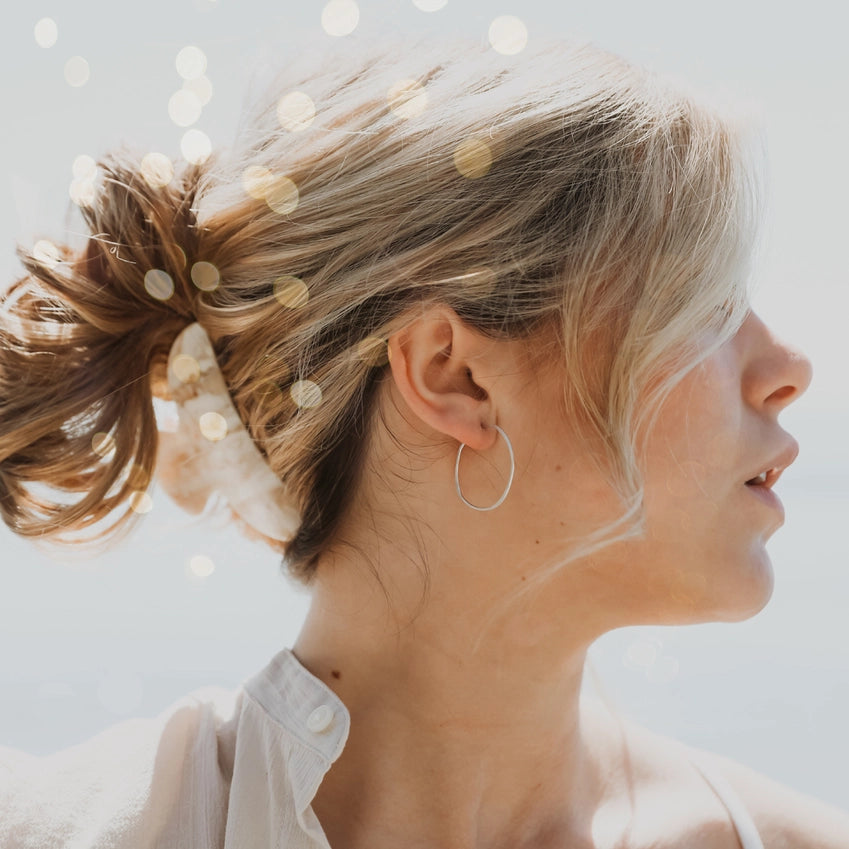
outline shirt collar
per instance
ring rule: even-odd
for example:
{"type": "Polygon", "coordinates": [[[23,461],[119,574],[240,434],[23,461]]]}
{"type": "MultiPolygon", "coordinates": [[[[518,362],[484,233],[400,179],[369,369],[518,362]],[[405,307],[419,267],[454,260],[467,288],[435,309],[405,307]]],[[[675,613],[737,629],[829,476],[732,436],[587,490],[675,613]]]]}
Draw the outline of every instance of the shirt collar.
{"type": "Polygon", "coordinates": [[[292,760],[298,767],[290,771],[293,794],[299,814],[310,804],[324,776],[343,750],[350,730],[350,715],[345,705],[331,689],[302,665],[288,647],[276,654],[264,669],[244,683],[244,690],[260,706],[270,719],[285,730],[296,751],[292,760]]]}

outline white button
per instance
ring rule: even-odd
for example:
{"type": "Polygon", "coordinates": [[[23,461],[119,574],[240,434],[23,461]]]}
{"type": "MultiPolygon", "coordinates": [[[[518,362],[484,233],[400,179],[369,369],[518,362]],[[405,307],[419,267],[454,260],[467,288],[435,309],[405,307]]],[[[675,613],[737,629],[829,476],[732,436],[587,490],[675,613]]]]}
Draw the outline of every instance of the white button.
{"type": "Polygon", "coordinates": [[[314,733],[321,733],[329,729],[333,723],[334,719],[334,713],[331,707],[325,704],[320,706],[311,712],[307,720],[307,726],[310,731],[314,733]]]}

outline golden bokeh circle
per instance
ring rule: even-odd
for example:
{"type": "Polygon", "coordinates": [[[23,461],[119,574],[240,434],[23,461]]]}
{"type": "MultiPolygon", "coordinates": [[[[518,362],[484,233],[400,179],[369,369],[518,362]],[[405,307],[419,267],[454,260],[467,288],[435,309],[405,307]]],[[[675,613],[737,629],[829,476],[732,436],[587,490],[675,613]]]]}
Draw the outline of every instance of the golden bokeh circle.
{"type": "Polygon", "coordinates": [[[393,113],[400,118],[409,119],[420,115],[425,111],[427,104],[427,93],[423,85],[414,79],[402,79],[391,86],[387,94],[387,101],[393,113]]]}
{"type": "Polygon", "coordinates": [[[47,17],[43,17],[34,25],[34,37],[37,44],[43,48],[50,48],[55,44],[58,38],[58,28],[54,19],[47,17]]]}
{"type": "Polygon", "coordinates": [[[180,354],[173,359],[172,364],[172,369],[176,377],[183,383],[194,383],[199,380],[201,372],[200,366],[197,360],[192,356],[185,354],[180,354]]]}
{"type": "Polygon", "coordinates": [[[212,442],[216,442],[225,438],[228,430],[226,421],[222,415],[214,411],[210,411],[201,415],[199,419],[199,427],[203,437],[212,442]]]}
{"type": "Polygon", "coordinates": [[[492,165],[493,158],[491,149],[487,143],[480,139],[474,138],[467,138],[460,142],[454,150],[453,157],[455,166],[458,172],[463,176],[470,179],[477,179],[487,174],[492,165]]]}
{"type": "Polygon", "coordinates": [[[97,164],[92,156],[85,154],[81,154],[74,158],[72,166],[72,173],[74,178],[78,180],[94,180],[97,172],[97,164]]]}
{"type": "Polygon", "coordinates": [[[96,432],[91,439],[91,446],[93,451],[100,456],[104,458],[115,450],[116,446],[115,440],[110,434],[103,432],[96,432]]]}
{"type": "Polygon", "coordinates": [[[168,103],[168,114],[172,121],[179,126],[188,127],[199,119],[202,112],[202,105],[196,94],[190,89],[182,88],[172,94],[168,103]]]}
{"type": "Polygon", "coordinates": [[[212,291],[216,289],[220,283],[220,274],[217,268],[214,264],[204,261],[198,261],[193,264],[191,270],[190,275],[193,282],[197,288],[203,291],[212,291]]]}
{"type": "Polygon", "coordinates": [[[144,490],[136,490],[131,493],[129,500],[129,504],[132,510],[139,514],[145,514],[151,511],[153,505],[152,498],[144,490]]]}
{"type": "Polygon", "coordinates": [[[35,242],[32,251],[32,255],[35,260],[46,267],[52,269],[56,267],[61,261],[61,254],[58,248],[51,240],[41,239],[35,242]]]}
{"type": "Polygon", "coordinates": [[[265,200],[267,192],[273,185],[275,180],[275,176],[271,170],[262,166],[247,166],[242,173],[242,182],[245,192],[250,196],[258,200],[265,200]]]}
{"type": "Polygon", "coordinates": [[[207,134],[198,129],[194,128],[186,131],[183,135],[180,142],[181,152],[185,160],[193,164],[202,164],[208,159],[212,151],[212,144],[207,134]]]}
{"type": "Polygon", "coordinates": [[[151,269],[145,273],[144,284],[146,290],[151,297],[162,301],[167,300],[174,294],[174,282],[172,278],[166,271],[159,269],[151,269]]]}
{"type": "Polygon", "coordinates": [[[305,283],[299,278],[292,275],[284,275],[279,277],[274,281],[273,288],[275,297],[282,306],[292,309],[298,308],[306,304],[309,299],[309,290],[305,283]]]}
{"type": "Polygon", "coordinates": [[[90,78],[90,66],[86,59],[80,56],[73,56],[65,62],[64,71],[64,76],[67,83],[73,87],[80,87],[86,84],[90,78]]]}
{"type": "Polygon", "coordinates": [[[183,79],[188,80],[196,79],[204,74],[207,68],[207,58],[205,54],[201,49],[194,45],[188,45],[180,50],[177,55],[175,61],[176,68],[179,74],[183,79]]]}
{"type": "Polygon", "coordinates": [[[214,561],[207,555],[198,554],[191,557],[189,563],[189,569],[194,576],[201,578],[208,578],[215,570],[214,561]]]}
{"type": "Polygon", "coordinates": [[[294,181],[284,176],[275,176],[270,186],[267,187],[264,198],[268,206],[274,211],[282,215],[288,215],[296,209],[299,203],[299,191],[294,181]]]}
{"type": "Polygon", "coordinates": [[[292,399],[299,408],[312,408],[317,406],[323,401],[323,394],[317,383],[309,380],[300,380],[294,382],[290,388],[290,395],[292,399]]]}
{"type": "Polygon", "coordinates": [[[195,78],[184,80],[182,88],[189,91],[196,96],[202,107],[208,105],[213,95],[213,87],[211,82],[204,74],[195,78]]]}
{"type": "Polygon", "coordinates": [[[169,184],[174,176],[174,167],[169,157],[164,154],[157,152],[150,152],[143,157],[141,164],[141,173],[143,178],[151,188],[161,188],[169,184]]]}
{"type": "Polygon", "coordinates": [[[321,18],[322,27],[327,34],[336,37],[343,37],[350,34],[357,27],[359,20],[359,9],[355,0],[331,0],[323,7],[321,18]]]}
{"type": "Polygon", "coordinates": [[[375,336],[368,336],[357,344],[356,349],[357,357],[370,367],[379,367],[389,363],[388,352],[388,344],[386,339],[375,336]]]}
{"type": "Polygon", "coordinates": [[[89,179],[75,179],[70,183],[69,190],[69,195],[72,201],[78,206],[83,206],[88,207],[93,205],[96,197],[96,190],[94,182],[89,179]]]}
{"type": "Polygon", "coordinates": [[[283,128],[291,132],[298,132],[307,129],[313,122],[316,112],[314,103],[308,95],[300,91],[293,91],[280,98],[276,111],[278,121],[283,128]]]}
{"type": "Polygon", "coordinates": [[[504,15],[494,19],[489,26],[488,37],[490,44],[495,51],[504,55],[514,55],[522,51],[527,44],[528,38],[527,28],[523,21],[516,16],[504,15]]]}

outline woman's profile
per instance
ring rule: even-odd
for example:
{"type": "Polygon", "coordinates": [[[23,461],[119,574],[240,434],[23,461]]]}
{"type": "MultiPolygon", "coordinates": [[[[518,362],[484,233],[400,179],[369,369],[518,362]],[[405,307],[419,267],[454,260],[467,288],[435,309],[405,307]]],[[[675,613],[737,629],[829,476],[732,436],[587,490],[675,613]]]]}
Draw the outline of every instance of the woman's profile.
{"type": "Polygon", "coordinates": [[[0,516],[15,533],[43,542],[109,541],[131,530],[154,472],[186,511],[200,513],[214,492],[226,499],[239,526],[280,552],[287,575],[311,589],[310,611],[297,639],[231,695],[188,696],[155,718],[117,724],[85,743],[43,758],[0,749],[0,847],[212,847],[522,849],[841,847],[849,846],[849,816],[731,761],[649,732],[587,696],[582,686],[587,649],[599,636],[620,627],[745,620],[766,606],[774,584],[766,543],[785,518],[773,486],[800,448],[776,420],[809,387],[812,366],[802,353],[775,336],[751,308],[749,280],[760,210],[756,144],[744,117],[587,43],[542,47],[518,63],[475,46],[375,50],[284,69],[249,112],[234,146],[197,165],[121,150],[103,156],[83,211],[89,234],[79,245],[20,250],[25,273],[0,300],[0,516]],[[177,430],[158,432],[153,398],[177,404],[177,430]]]}

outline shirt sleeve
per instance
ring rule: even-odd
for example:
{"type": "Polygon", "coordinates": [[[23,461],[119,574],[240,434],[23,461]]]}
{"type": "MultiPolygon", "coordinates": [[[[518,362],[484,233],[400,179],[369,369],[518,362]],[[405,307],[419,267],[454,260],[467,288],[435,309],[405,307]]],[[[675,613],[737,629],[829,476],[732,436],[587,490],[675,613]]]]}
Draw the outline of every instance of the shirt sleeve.
{"type": "Polygon", "coordinates": [[[132,719],[115,724],[83,743],[46,756],[36,756],[8,748],[0,748],[0,849],[158,849],[165,846],[190,845],[195,849],[217,849],[223,844],[236,720],[242,695],[215,688],[205,688],[185,697],[154,718],[132,719]]]}

